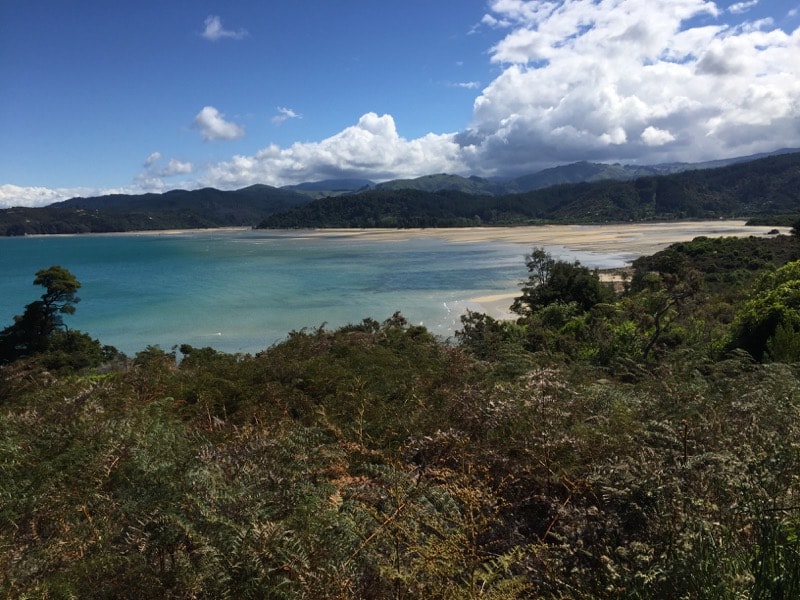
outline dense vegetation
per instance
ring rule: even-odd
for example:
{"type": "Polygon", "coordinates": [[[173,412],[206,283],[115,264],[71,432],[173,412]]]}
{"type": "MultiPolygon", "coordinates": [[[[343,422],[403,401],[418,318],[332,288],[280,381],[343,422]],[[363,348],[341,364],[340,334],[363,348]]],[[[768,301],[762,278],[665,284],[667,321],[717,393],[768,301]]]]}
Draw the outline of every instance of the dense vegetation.
{"type": "MultiPolygon", "coordinates": [[[[597,273],[533,249],[514,322],[468,313],[456,341],[444,342],[395,315],[382,323],[369,320],[333,331],[322,328],[295,332],[257,355],[227,355],[208,348],[145,349],[130,359],[110,358],[95,367],[79,367],[46,345],[0,367],[0,592],[4,597],[77,598],[796,598],[800,596],[800,522],[798,466],[800,450],[800,239],[794,235],[768,238],[697,239],[638,260],[615,294],[600,284],[597,273]]],[[[46,294],[61,291],[51,310],[74,305],[75,280],[54,267],[36,275],[46,294]]]]}
{"type": "Polygon", "coordinates": [[[254,227],[267,215],[307,202],[308,198],[301,194],[264,185],[256,185],[234,191],[224,191],[208,188],[193,191],[175,190],[161,194],[126,195],[122,194],[87,198],[75,198],[40,208],[12,208],[0,210],[0,235],[96,233],[150,230],[213,228],[236,226],[254,227]]]}
{"type": "Polygon", "coordinates": [[[747,218],[765,224],[786,224],[800,209],[800,153],[793,152],[716,168],[698,169],[701,165],[675,164],[646,167],[576,163],[505,181],[440,174],[373,185],[368,180],[352,179],[331,180],[277,188],[259,184],[231,192],[208,188],[194,191],[174,190],[163,194],[119,195],[72,199],[41,208],[12,208],[0,210],[0,235],[49,234],[209,228],[235,226],[285,228],[308,227],[457,227],[483,225],[512,225],[545,222],[578,223],[590,222],[725,218],[747,218]]]}
{"type": "Polygon", "coordinates": [[[260,223],[262,228],[323,227],[445,227],[528,224],[546,222],[593,223],[604,222],[689,219],[744,218],[760,217],[763,222],[784,223],[786,214],[796,214],[800,206],[800,152],[770,157],[746,163],[713,169],[694,170],[670,175],[643,177],[630,181],[603,181],[557,185],[530,192],[497,196],[471,194],[452,190],[430,191],[414,189],[392,190],[371,190],[352,196],[320,199],[268,217],[260,223]]]}

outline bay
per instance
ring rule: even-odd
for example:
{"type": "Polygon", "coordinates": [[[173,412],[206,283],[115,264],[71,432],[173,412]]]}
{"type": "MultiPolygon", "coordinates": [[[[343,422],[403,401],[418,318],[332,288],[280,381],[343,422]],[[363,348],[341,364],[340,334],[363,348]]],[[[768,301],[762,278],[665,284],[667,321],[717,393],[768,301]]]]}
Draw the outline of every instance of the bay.
{"type": "MultiPolygon", "coordinates": [[[[467,309],[482,310],[480,298],[513,294],[526,276],[524,257],[534,245],[543,246],[559,258],[578,260],[589,267],[608,268],[622,266],[644,251],[632,239],[618,239],[621,225],[608,229],[499,228],[490,230],[360,231],[324,232],[237,230],[106,235],[42,236],[0,239],[0,272],[3,276],[0,297],[0,327],[5,327],[26,305],[39,297],[43,289],[32,285],[36,270],[58,264],[70,270],[82,284],[76,314],[64,317],[68,327],[82,331],[131,355],[153,344],[167,350],[184,343],[231,352],[256,353],[285,338],[290,331],[323,326],[333,328],[371,318],[381,321],[400,311],[412,324],[422,324],[440,337],[450,337],[460,324],[460,317],[467,309]]],[[[740,235],[742,231],[764,234],[739,222],[712,223],[661,232],[660,244],[701,235],[740,235]]],[[[639,233],[653,244],[656,238],[639,233]]]]}

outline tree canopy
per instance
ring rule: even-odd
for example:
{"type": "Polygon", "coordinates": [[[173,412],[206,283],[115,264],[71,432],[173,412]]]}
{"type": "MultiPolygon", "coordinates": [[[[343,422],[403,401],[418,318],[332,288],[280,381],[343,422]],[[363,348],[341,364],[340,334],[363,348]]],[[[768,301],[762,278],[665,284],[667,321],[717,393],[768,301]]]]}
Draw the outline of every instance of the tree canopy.
{"type": "Polygon", "coordinates": [[[602,284],[598,274],[576,261],[572,263],[555,259],[542,248],[534,248],[531,254],[526,256],[526,264],[529,274],[528,280],[522,284],[522,295],[514,302],[513,311],[523,315],[554,303],[570,304],[575,303],[581,310],[588,310],[598,303],[609,300],[612,295],[607,287],[602,284]]]}
{"type": "Polygon", "coordinates": [[[73,348],[73,355],[78,347],[88,347],[83,339],[84,335],[77,332],[70,332],[64,322],[63,315],[75,314],[75,306],[80,300],[76,294],[81,284],[71,272],[63,267],[55,265],[48,268],[37,271],[33,283],[44,288],[44,292],[39,299],[27,305],[23,313],[14,317],[14,322],[0,332],[0,364],[9,363],[22,358],[54,349],[56,345],[73,348]]]}

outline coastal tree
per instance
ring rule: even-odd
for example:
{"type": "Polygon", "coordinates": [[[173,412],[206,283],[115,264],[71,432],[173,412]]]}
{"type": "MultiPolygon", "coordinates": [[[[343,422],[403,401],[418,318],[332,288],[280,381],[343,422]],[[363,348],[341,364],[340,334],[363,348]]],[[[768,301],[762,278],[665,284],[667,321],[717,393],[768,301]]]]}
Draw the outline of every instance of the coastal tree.
{"type": "Polygon", "coordinates": [[[27,305],[22,315],[14,316],[14,323],[0,332],[0,364],[7,363],[46,350],[52,337],[57,331],[67,331],[62,315],[75,313],[75,306],[80,300],[76,294],[81,285],[73,274],[65,268],[55,265],[37,272],[33,283],[46,289],[39,299],[27,305]]]}
{"type": "Polygon", "coordinates": [[[531,254],[526,256],[526,264],[529,275],[522,288],[522,295],[515,300],[511,310],[524,316],[553,303],[576,303],[582,310],[587,311],[597,304],[611,299],[612,293],[600,280],[598,273],[582,265],[579,261],[569,262],[555,259],[542,248],[534,248],[531,254]]]}

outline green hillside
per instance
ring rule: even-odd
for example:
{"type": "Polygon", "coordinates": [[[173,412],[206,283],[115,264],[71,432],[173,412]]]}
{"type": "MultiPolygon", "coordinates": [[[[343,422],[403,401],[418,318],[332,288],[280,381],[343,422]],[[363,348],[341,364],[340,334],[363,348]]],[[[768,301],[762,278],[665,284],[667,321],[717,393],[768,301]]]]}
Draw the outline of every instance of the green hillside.
{"type": "Polygon", "coordinates": [[[40,208],[11,208],[0,211],[0,234],[11,235],[67,233],[93,233],[150,230],[208,228],[257,225],[265,216],[310,201],[305,195],[264,185],[256,185],[234,191],[223,191],[211,188],[196,190],[175,190],[160,194],[126,195],[122,194],[85,198],[75,198],[40,208]]]}
{"type": "Polygon", "coordinates": [[[509,192],[506,183],[496,182],[478,177],[464,177],[447,174],[435,174],[412,179],[398,179],[376,185],[374,189],[384,191],[416,190],[428,192],[453,191],[476,195],[498,195],[509,192]]]}
{"type": "Polygon", "coordinates": [[[13,208],[0,210],[0,235],[106,232],[227,227],[231,226],[288,228],[303,227],[447,227],[525,224],[547,222],[593,223],[623,221],[728,218],[758,219],[761,223],[784,223],[800,211],[800,153],[785,153],[716,168],[687,170],[686,164],[645,167],[575,163],[502,183],[485,179],[441,174],[371,186],[365,179],[331,180],[283,188],[255,185],[231,192],[208,188],[197,190],[173,190],[162,194],[116,195],[72,199],[41,208],[13,208]],[[653,171],[674,169],[681,172],[654,176],[653,171]],[[504,193],[509,189],[536,189],[514,193],[504,193]]]}
{"type": "Polygon", "coordinates": [[[499,196],[480,196],[457,192],[428,192],[421,190],[369,191],[353,196],[323,199],[270,216],[259,227],[441,227],[526,224],[542,222],[597,223],[605,222],[684,219],[755,218],[785,220],[785,215],[800,213],[800,153],[793,153],[712,169],[695,170],[669,175],[643,177],[630,181],[607,180],[590,183],[564,184],[524,193],[499,196]]]}
{"type": "Polygon", "coordinates": [[[280,189],[296,192],[307,196],[311,199],[354,193],[363,189],[367,189],[375,185],[373,181],[365,179],[353,178],[348,179],[333,179],[311,182],[305,182],[300,184],[284,186],[280,189]]]}

